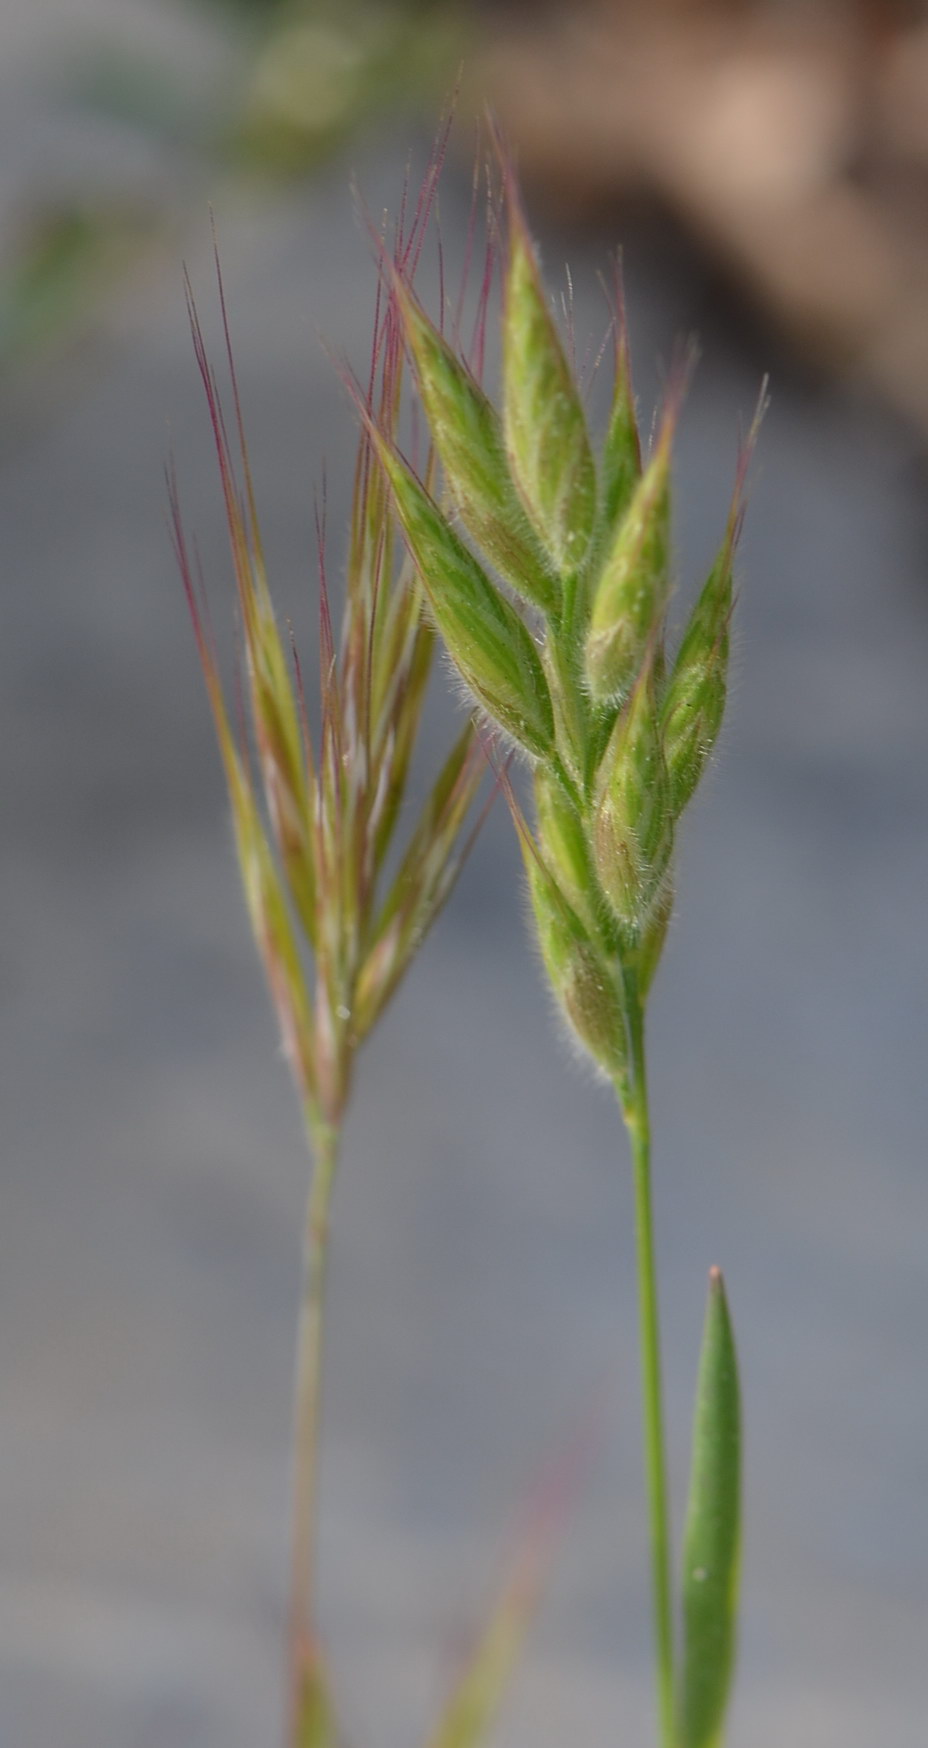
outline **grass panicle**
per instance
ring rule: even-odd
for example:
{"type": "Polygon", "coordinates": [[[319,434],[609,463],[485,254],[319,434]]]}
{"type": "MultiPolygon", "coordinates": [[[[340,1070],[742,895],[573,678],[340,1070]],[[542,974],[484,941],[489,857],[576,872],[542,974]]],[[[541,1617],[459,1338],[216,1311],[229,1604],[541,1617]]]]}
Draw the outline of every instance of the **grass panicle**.
{"type": "MultiPolygon", "coordinates": [[[[503,781],[520,840],[542,961],[567,1026],[617,1094],[631,1144],[636,1207],[645,1453],[649,1501],[662,1748],[678,1748],[681,1715],[676,1661],[651,1179],[650,1127],[645,1059],[645,1005],[665,941],[673,904],[673,859],[678,821],[698,784],[719,733],[725,702],[734,559],[756,419],[739,461],[731,510],[720,550],[675,652],[668,655],[666,618],[671,589],[671,470],[673,442],[691,361],[686,357],[674,374],[651,453],[645,454],[635,407],[621,287],[615,297],[613,393],[608,427],[596,465],[569,335],[565,345],[550,309],[510,162],[496,142],[502,193],[493,215],[501,246],[501,405],[498,412],[391,262],[384,262],[383,282],[394,298],[441,477],[424,479],[401,452],[395,433],[380,422],[370,433],[439,634],[480,713],[533,767],[534,825],[528,824],[507,777],[503,781]]],[[[727,1681],[710,1684],[719,1734],[727,1689],[727,1681]]],[[[689,1732],[686,1748],[709,1737],[689,1732]]]]}
{"type": "MultiPolygon", "coordinates": [[[[485,770],[481,751],[468,727],[450,751],[400,857],[392,853],[405,800],[434,653],[434,633],[424,611],[424,591],[397,538],[391,496],[364,430],[357,457],[342,620],[336,632],[326,564],[324,511],[316,512],[319,553],[319,701],[313,723],[300,659],[274,608],[267,575],[220,275],[219,288],[233,409],[232,434],[188,286],[188,300],[196,355],[212,424],[229,532],[241,634],[239,695],[230,703],[221,677],[200,580],[181,522],[176,484],[171,489],[175,547],[187,594],[225,770],[250,914],[285,1039],[299,1038],[297,1054],[287,1047],[312,1128],[341,1124],[357,1052],[452,888],[465,845],[461,832],[485,770]]],[[[369,378],[364,397],[368,424],[394,436],[401,419],[404,361],[396,300],[379,296],[369,378]]],[[[413,272],[434,195],[432,171],[407,229],[398,228],[392,249],[397,271],[413,272]]]]}
{"type": "MultiPolygon", "coordinates": [[[[550,930],[549,884],[558,886],[565,913],[580,919],[604,987],[624,987],[628,967],[653,978],[669,915],[670,873],[677,820],[694,789],[718,734],[724,702],[734,552],[741,519],[743,464],[722,548],[671,665],[666,654],[666,615],[670,591],[670,472],[672,445],[688,368],[676,372],[651,455],[643,462],[620,297],[616,304],[615,380],[610,419],[597,475],[579,387],[547,302],[511,167],[503,160],[502,410],[500,414],[389,261],[383,279],[394,297],[444,485],[418,476],[383,423],[370,434],[439,632],[464,682],[489,720],[534,765],[537,845],[547,877],[529,880],[541,935],[550,930]]],[[[567,1017],[575,1006],[570,972],[551,978],[567,1017]]],[[[614,1075],[614,1048],[599,1053],[582,1039],[604,1073],[614,1075]]]]}

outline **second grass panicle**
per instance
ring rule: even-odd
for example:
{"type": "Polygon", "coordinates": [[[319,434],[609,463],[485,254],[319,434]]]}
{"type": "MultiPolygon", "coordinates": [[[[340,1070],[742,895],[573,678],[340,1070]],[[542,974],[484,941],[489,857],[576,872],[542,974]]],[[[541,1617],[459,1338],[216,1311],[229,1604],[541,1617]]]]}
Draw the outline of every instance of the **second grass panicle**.
{"type": "MultiPolygon", "coordinates": [[[[433,768],[425,799],[414,809],[410,774],[423,735],[425,698],[436,646],[419,581],[397,535],[389,488],[363,434],[356,459],[341,626],[335,619],[327,581],[323,513],[319,512],[318,698],[307,692],[297,650],[278,617],[266,568],[220,277],[219,288],[233,409],[229,424],[191,298],[194,345],[211,419],[228,526],[241,629],[239,683],[233,699],[224,686],[194,554],[185,537],[176,490],[172,487],[173,529],[231,800],[236,845],[252,928],[265,967],[286,1054],[301,1100],[314,1162],[304,1226],[304,1264],[295,1384],[293,1533],[290,1618],[290,1740],[295,1748],[322,1741],[320,1718],[330,1719],[328,1689],[316,1638],[314,1586],[317,1466],[331,1200],[358,1052],[391,999],[453,887],[477,826],[469,825],[486,764],[470,723],[433,768]]],[[[383,432],[395,432],[402,414],[405,362],[396,304],[378,298],[364,406],[383,432]]],[[[396,271],[412,278],[429,218],[441,159],[439,148],[410,216],[396,227],[392,252],[396,271]]],[[[527,633],[528,659],[538,660],[527,633]]]]}

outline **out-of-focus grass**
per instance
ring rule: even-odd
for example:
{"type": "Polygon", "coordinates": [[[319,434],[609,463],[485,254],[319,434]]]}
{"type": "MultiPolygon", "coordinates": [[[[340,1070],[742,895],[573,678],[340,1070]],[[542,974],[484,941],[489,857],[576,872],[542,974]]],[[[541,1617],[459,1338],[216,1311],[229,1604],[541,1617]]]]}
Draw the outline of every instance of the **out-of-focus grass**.
{"type": "Polygon", "coordinates": [[[9,243],[0,270],[0,372],[19,370],[49,359],[93,327],[101,303],[140,261],[161,230],[161,217],[151,204],[91,200],[70,203],[61,201],[27,214],[9,243]]]}
{"type": "Polygon", "coordinates": [[[197,0],[187,2],[221,36],[226,60],[231,52],[233,75],[215,83],[191,81],[186,67],[170,65],[117,40],[105,40],[83,55],[72,92],[91,108],[233,171],[249,170],[286,178],[305,174],[355,130],[398,105],[423,100],[435,108],[444,94],[465,41],[460,0],[197,0]]]}
{"type": "Polygon", "coordinates": [[[48,189],[33,187],[17,222],[0,242],[0,371],[27,369],[85,338],[95,328],[100,306],[123,289],[153,240],[179,226],[195,193],[207,198],[227,179],[278,183],[306,176],[356,132],[399,108],[422,106],[432,118],[453,79],[465,37],[461,0],[187,0],[186,11],[206,39],[215,36],[217,55],[185,56],[180,32],[176,55],[135,43],[127,29],[69,40],[64,70],[53,64],[40,82],[50,88],[57,107],[70,121],[113,124],[140,153],[164,162],[163,174],[133,180],[131,170],[116,195],[111,185],[55,186],[56,165],[50,164],[48,189]]]}

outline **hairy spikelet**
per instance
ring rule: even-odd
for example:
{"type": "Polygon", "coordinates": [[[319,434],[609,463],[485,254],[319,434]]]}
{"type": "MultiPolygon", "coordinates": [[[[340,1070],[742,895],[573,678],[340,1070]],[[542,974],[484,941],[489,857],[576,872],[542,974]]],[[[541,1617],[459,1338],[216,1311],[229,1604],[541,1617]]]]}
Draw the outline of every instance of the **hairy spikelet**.
{"type": "Polygon", "coordinates": [[[547,684],[532,637],[515,608],[495,588],[468,547],[459,538],[433,500],[396,453],[374,433],[373,439],[393,491],[397,512],[441,635],[453,652],[463,679],[492,719],[527,753],[540,758],[551,752],[554,738],[553,712],[547,684]]]}
{"type": "Polygon", "coordinates": [[[577,915],[569,908],[554,878],[538,857],[527,855],[526,868],[539,945],[547,973],[571,1029],[596,1063],[612,1077],[625,1071],[627,1054],[621,989],[617,981],[616,968],[590,937],[577,915]]]}
{"type": "Polygon", "coordinates": [[[525,599],[548,614],[556,610],[559,600],[558,578],[531,527],[506,467],[504,434],[498,414],[463,360],[458,359],[451,347],[400,281],[395,289],[434,446],[442,467],[449,496],[465,527],[503,579],[525,599]]]}
{"type": "Polygon", "coordinates": [[[619,924],[634,939],[648,922],[669,864],[673,843],[673,818],[669,804],[669,786],[657,711],[652,667],[649,661],[638,677],[632,695],[616,721],[600,765],[593,809],[594,859],[600,884],[619,924]]]}
{"type": "Polygon", "coordinates": [[[585,675],[593,698],[600,703],[623,700],[641,667],[643,656],[663,615],[669,590],[670,457],[675,411],[666,416],[653,457],[635,487],[622,517],[617,522],[595,585],[584,653],[585,675]]]}
{"type": "Polygon", "coordinates": [[[504,283],[503,350],[504,422],[511,473],[536,529],[560,574],[573,572],[582,564],[593,529],[596,497],[596,478],[582,401],[545,297],[537,262],[516,191],[512,171],[505,169],[509,253],[504,283]]]}

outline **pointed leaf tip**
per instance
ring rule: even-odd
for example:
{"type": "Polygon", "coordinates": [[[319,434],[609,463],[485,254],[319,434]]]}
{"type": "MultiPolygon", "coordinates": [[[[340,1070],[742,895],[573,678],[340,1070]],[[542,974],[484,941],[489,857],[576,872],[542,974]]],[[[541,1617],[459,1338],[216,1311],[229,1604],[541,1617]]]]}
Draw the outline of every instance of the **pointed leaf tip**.
{"type": "Polygon", "coordinates": [[[733,1672],[739,1575],[741,1431],[740,1397],[734,1340],[721,1269],[710,1269],[708,1299],[699,1369],[683,1571],[684,1661],[679,1703],[679,1735],[681,1748],[719,1748],[733,1672]]]}

